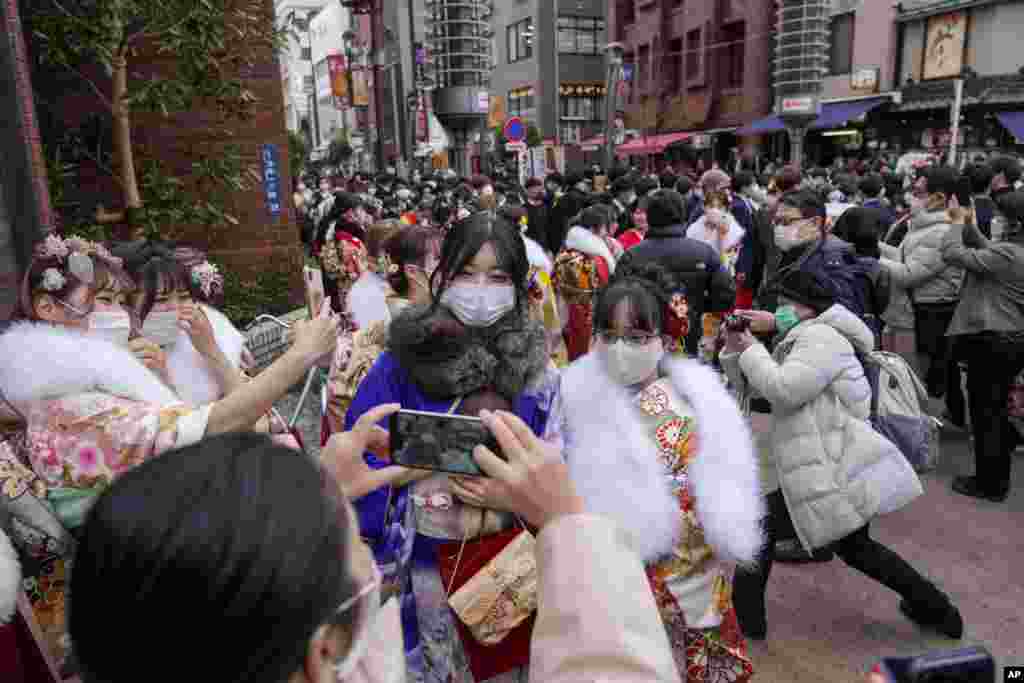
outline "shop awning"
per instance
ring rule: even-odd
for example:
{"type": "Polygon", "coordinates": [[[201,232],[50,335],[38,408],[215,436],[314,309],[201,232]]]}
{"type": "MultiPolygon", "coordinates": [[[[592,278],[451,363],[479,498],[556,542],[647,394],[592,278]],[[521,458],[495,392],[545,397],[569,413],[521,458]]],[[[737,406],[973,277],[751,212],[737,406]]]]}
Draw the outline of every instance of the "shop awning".
{"type": "Polygon", "coordinates": [[[694,134],[690,132],[678,132],[644,137],[642,136],[617,147],[616,154],[620,156],[640,156],[652,154],[660,154],[668,145],[690,138],[694,134]]]}
{"type": "Polygon", "coordinates": [[[579,145],[582,151],[596,151],[600,149],[604,146],[604,135],[602,134],[587,139],[583,141],[579,145]]]}
{"type": "Polygon", "coordinates": [[[1017,111],[1015,112],[999,112],[996,115],[1002,125],[1019,140],[1024,140],[1024,111],[1017,111]]]}
{"type": "Polygon", "coordinates": [[[824,103],[820,115],[810,126],[810,130],[821,130],[842,127],[849,121],[859,117],[889,101],[889,96],[849,101],[824,103]]]}
{"type": "MultiPolygon", "coordinates": [[[[889,96],[839,102],[822,103],[821,113],[810,126],[811,130],[831,129],[843,126],[848,121],[859,117],[890,100],[889,96]]],[[[754,122],[736,131],[737,136],[745,136],[767,134],[785,130],[785,125],[779,116],[770,116],[754,122]]]]}
{"type": "Polygon", "coordinates": [[[765,118],[758,120],[736,131],[736,135],[743,136],[759,135],[777,132],[784,130],[785,126],[781,119],[777,116],[770,116],[765,118]]]}

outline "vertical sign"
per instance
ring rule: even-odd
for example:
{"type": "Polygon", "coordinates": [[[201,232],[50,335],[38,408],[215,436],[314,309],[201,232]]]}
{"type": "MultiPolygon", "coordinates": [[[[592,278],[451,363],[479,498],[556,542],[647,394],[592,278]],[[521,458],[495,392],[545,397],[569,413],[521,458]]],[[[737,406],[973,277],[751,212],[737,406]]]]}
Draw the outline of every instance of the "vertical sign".
{"type": "Polygon", "coordinates": [[[268,209],[271,216],[278,217],[281,212],[281,196],[277,146],[272,144],[264,144],[262,148],[263,181],[268,209]]]}
{"type": "Polygon", "coordinates": [[[349,96],[348,87],[348,78],[347,67],[344,56],[338,55],[329,55],[327,58],[332,94],[336,99],[336,105],[338,109],[343,109],[348,103],[349,96]]]}

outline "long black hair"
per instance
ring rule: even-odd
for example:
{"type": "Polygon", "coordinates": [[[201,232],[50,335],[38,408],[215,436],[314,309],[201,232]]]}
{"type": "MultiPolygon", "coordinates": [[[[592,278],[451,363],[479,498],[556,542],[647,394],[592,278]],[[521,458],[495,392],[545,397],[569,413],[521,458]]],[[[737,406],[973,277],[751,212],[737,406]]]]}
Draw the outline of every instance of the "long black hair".
{"type": "Polygon", "coordinates": [[[146,461],[115,480],[98,498],[85,523],[70,580],[69,630],[86,682],[125,683],[143,678],[167,682],[193,679],[200,665],[203,679],[261,683],[279,683],[301,668],[312,635],[326,623],[352,628],[352,611],[336,615],[336,608],[360,589],[351,573],[351,514],[335,483],[311,461],[255,433],[236,433],[207,438],[199,443],[146,461]],[[174,642],[187,656],[166,656],[167,647],[174,642]],[[113,638],[108,624],[121,624],[113,638]]]}
{"type": "Polygon", "coordinates": [[[517,307],[522,310],[528,301],[527,284],[529,265],[524,242],[517,227],[494,212],[479,212],[453,224],[447,233],[442,245],[439,265],[431,279],[431,290],[435,305],[454,279],[473,259],[485,244],[492,244],[496,254],[498,266],[512,278],[516,293],[517,307]]]}

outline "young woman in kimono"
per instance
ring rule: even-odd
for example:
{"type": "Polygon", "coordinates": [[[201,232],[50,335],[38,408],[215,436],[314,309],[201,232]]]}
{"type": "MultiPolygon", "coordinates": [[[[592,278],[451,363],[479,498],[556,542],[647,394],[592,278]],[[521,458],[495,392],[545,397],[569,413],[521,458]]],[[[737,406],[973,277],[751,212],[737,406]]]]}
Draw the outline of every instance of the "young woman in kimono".
{"type": "Polygon", "coordinates": [[[362,382],[379,356],[386,350],[390,322],[410,305],[425,305],[430,303],[430,277],[436,268],[439,259],[440,241],[437,231],[419,226],[408,226],[392,234],[381,246],[374,264],[379,284],[357,283],[351,295],[351,308],[360,328],[354,335],[352,351],[343,368],[336,352],[331,368],[328,383],[326,416],[328,435],[343,431],[346,413],[362,382]],[[361,295],[372,292],[370,296],[361,295]]]}
{"type": "Polygon", "coordinates": [[[552,282],[556,293],[567,312],[563,334],[569,362],[583,356],[590,350],[593,318],[593,299],[599,289],[605,285],[615,270],[616,257],[610,244],[610,223],[607,212],[598,207],[588,207],[578,216],[567,235],[564,248],[555,260],[552,282]]]}
{"type": "MultiPolygon", "coordinates": [[[[125,268],[135,287],[128,303],[140,329],[137,343],[141,344],[145,355],[139,359],[152,370],[188,405],[203,405],[221,399],[249,380],[243,369],[247,352],[245,336],[211,303],[223,297],[223,279],[218,268],[197,251],[185,248],[172,249],[169,245],[146,241],[114,246],[114,253],[124,261],[125,268]]],[[[271,409],[254,427],[255,431],[268,432],[283,445],[297,449],[300,445],[289,432],[286,421],[271,409]]],[[[105,291],[101,288],[97,298],[101,300],[105,291]]]]}
{"type": "Polygon", "coordinates": [[[647,218],[647,198],[639,199],[639,201],[632,214],[632,226],[620,234],[617,239],[625,251],[643,241],[648,227],[647,218]]]}
{"type": "MultiPolygon", "coordinates": [[[[379,356],[358,390],[346,418],[346,429],[351,429],[361,415],[381,404],[399,404],[406,409],[475,415],[482,409],[503,409],[520,417],[534,433],[557,441],[558,418],[551,412],[559,378],[548,357],[544,326],[530,316],[527,275],[530,267],[518,228],[491,212],[480,212],[453,224],[443,242],[439,264],[431,278],[431,296],[427,304],[410,306],[391,321],[387,350],[379,356]]],[[[385,575],[385,591],[403,594],[403,624],[410,680],[434,683],[468,683],[473,680],[438,567],[440,544],[488,536],[515,527],[514,518],[493,509],[471,480],[437,473],[407,486],[400,482],[377,489],[356,502],[362,528],[385,575]]],[[[526,673],[516,668],[496,677],[501,681],[526,680],[526,673]]],[[[365,459],[373,469],[384,468],[387,463],[368,453],[365,459]]],[[[503,657],[502,647],[495,647],[495,657],[503,657]]]]}
{"type": "Polygon", "coordinates": [[[573,478],[590,511],[615,519],[630,535],[646,564],[649,582],[664,622],[680,673],[688,683],[750,680],[753,667],[729,595],[734,564],[752,562],[762,545],[760,521],[763,514],[756,465],[749,432],[737,405],[714,372],[692,360],[670,360],[666,353],[673,314],[671,295],[685,293],[660,266],[649,264],[636,269],[620,270],[595,300],[595,349],[565,372],[560,393],[567,455],[573,478]]]}
{"type": "Polygon", "coordinates": [[[77,238],[64,240],[51,234],[36,249],[21,288],[19,318],[0,337],[0,421],[9,431],[12,456],[22,468],[0,463],[0,497],[15,542],[38,572],[27,585],[51,655],[62,662],[69,646],[63,637],[65,563],[74,548],[70,532],[79,527],[91,502],[113,479],[139,463],[166,450],[196,442],[205,435],[249,429],[321,357],[333,350],[339,322],[333,316],[297,325],[294,346],[260,376],[215,403],[187,405],[125,346],[111,342],[110,329],[118,329],[128,314],[122,307],[104,303],[106,310],[97,310],[97,299],[110,280],[119,276],[120,263],[101,247],[77,238]]]}
{"type": "MultiPolygon", "coordinates": [[[[687,229],[687,237],[706,243],[717,251],[722,261],[723,266],[733,278],[745,231],[731,214],[729,208],[731,202],[729,194],[723,190],[706,193],[704,203],[704,214],[687,229]]],[[[703,318],[703,331],[702,350],[707,358],[713,357],[724,314],[720,313],[706,313],[703,318]]]]}
{"type": "Polygon", "coordinates": [[[359,197],[348,193],[336,193],[329,210],[320,223],[317,240],[314,247],[319,259],[324,275],[325,291],[331,300],[333,309],[338,313],[347,314],[346,307],[348,291],[367,269],[368,265],[367,251],[364,242],[366,230],[372,219],[359,197]]]}

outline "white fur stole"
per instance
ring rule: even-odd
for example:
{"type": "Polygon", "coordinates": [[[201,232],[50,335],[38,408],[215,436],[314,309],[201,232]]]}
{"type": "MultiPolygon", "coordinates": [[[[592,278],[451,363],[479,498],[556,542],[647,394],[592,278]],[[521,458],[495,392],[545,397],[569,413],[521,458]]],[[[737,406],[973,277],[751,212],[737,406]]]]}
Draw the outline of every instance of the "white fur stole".
{"type": "Polygon", "coordinates": [[[541,245],[531,238],[523,234],[522,237],[525,245],[527,257],[530,265],[550,275],[553,269],[553,264],[541,245]]]}
{"type": "Polygon", "coordinates": [[[377,322],[384,321],[386,325],[391,320],[386,298],[392,293],[390,286],[383,277],[372,271],[367,271],[358,278],[349,291],[346,302],[346,308],[352,315],[358,329],[365,329],[377,322]]]}
{"type": "Polygon", "coordinates": [[[616,260],[608,246],[599,236],[582,226],[574,226],[568,232],[565,243],[566,248],[579,251],[590,256],[604,258],[610,273],[614,273],[616,260]]]}
{"type": "Polygon", "coordinates": [[[726,236],[719,241],[716,230],[714,237],[709,236],[706,224],[706,216],[701,216],[687,229],[687,237],[707,244],[720,253],[725,253],[738,246],[745,235],[745,231],[735,218],[729,213],[727,217],[729,226],[726,236]]]}
{"type": "Polygon", "coordinates": [[[565,369],[561,383],[561,398],[567,425],[567,458],[573,480],[589,511],[613,520],[630,536],[639,555],[646,561],[652,561],[671,552],[677,544],[681,533],[681,521],[678,504],[659,459],[657,449],[640,418],[627,391],[612,380],[594,351],[565,369]]]}
{"type": "Polygon", "coordinates": [[[0,529],[0,624],[9,623],[15,613],[18,595],[22,589],[21,582],[21,570],[17,554],[5,532],[0,529]]]}
{"type": "MultiPolygon", "coordinates": [[[[195,348],[186,331],[180,330],[174,346],[167,351],[167,368],[171,381],[182,400],[191,406],[199,406],[211,403],[221,398],[222,390],[216,377],[210,369],[207,361],[195,348]]],[[[212,307],[200,305],[211,324],[216,342],[232,366],[238,370],[246,340],[245,336],[237,330],[226,316],[212,307]]]]}
{"type": "Polygon", "coordinates": [[[80,331],[47,323],[17,322],[0,336],[0,385],[7,399],[15,405],[91,391],[107,393],[164,407],[177,404],[182,401],[129,351],[105,340],[90,337],[80,331]]]}
{"type": "Polygon", "coordinates": [[[743,564],[753,564],[764,542],[761,523],[765,514],[756,455],[750,430],[734,398],[729,394],[720,378],[709,368],[693,360],[667,360],[664,365],[675,391],[688,402],[694,411],[699,452],[688,468],[689,480],[692,484],[698,518],[704,531],[705,538],[719,558],[743,564]]]}

